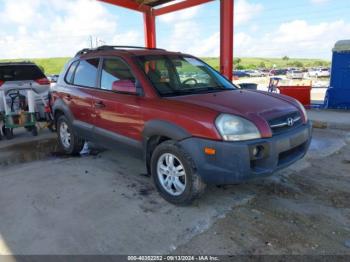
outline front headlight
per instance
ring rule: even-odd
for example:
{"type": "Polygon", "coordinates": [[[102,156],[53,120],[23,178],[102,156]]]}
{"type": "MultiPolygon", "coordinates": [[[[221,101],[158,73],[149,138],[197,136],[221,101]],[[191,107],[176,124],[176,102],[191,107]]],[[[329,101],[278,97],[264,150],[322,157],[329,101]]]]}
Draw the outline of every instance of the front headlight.
{"type": "Polygon", "coordinates": [[[255,125],[251,122],[241,117],[236,116],[227,114],[221,114],[216,120],[215,124],[219,132],[224,140],[229,141],[239,141],[256,139],[261,138],[260,132],[255,125]]]}
{"type": "Polygon", "coordinates": [[[304,106],[297,100],[296,100],[304,116],[305,121],[307,124],[308,120],[308,117],[307,112],[304,106]]]}

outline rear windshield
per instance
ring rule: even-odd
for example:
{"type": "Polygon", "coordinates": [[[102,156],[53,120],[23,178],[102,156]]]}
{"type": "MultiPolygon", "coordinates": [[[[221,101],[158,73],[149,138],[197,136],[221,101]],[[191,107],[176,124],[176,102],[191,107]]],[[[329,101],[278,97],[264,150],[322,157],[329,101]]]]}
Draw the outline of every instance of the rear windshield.
{"type": "Polygon", "coordinates": [[[3,81],[15,81],[32,80],[36,80],[42,78],[46,77],[43,73],[37,66],[33,65],[11,65],[1,66],[0,64],[0,80],[3,81]]]}

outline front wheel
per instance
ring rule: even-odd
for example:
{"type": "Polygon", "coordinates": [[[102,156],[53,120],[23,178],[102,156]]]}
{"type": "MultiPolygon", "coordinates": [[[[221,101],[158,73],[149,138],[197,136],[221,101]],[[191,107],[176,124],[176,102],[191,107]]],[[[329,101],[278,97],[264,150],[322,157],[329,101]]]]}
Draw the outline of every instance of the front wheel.
{"type": "Polygon", "coordinates": [[[201,178],[196,172],[195,164],[189,154],[183,150],[179,144],[172,140],[161,143],[152,154],[151,163],[151,171],[154,182],[159,192],[168,202],[179,205],[186,205],[191,204],[193,200],[197,198],[204,192],[206,185],[201,178]]]}
{"type": "Polygon", "coordinates": [[[68,154],[75,155],[79,154],[80,152],[83,148],[84,144],[84,140],[74,134],[70,121],[66,118],[67,117],[63,115],[58,118],[57,122],[57,126],[58,142],[63,151],[68,154]]]}

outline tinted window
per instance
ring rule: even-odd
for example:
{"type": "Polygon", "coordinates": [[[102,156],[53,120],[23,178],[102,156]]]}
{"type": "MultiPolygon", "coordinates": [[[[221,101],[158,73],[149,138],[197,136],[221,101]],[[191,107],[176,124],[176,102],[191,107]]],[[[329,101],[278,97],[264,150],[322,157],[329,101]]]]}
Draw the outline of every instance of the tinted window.
{"type": "Polygon", "coordinates": [[[11,65],[1,66],[0,64],[0,80],[3,81],[16,81],[31,80],[35,80],[43,78],[45,78],[45,76],[41,70],[35,65],[11,65]]]}
{"type": "Polygon", "coordinates": [[[99,59],[91,59],[87,60],[81,60],[78,65],[76,70],[75,71],[73,83],[76,85],[88,87],[96,87],[96,82],[98,67],[99,59]]]}
{"type": "Polygon", "coordinates": [[[116,58],[112,58],[114,59],[104,59],[101,76],[101,88],[104,89],[108,90],[112,90],[112,86],[114,82],[122,80],[130,80],[135,83],[135,78],[132,73],[127,64],[120,59],[116,58]]]}
{"type": "Polygon", "coordinates": [[[78,63],[78,61],[74,61],[76,62],[73,62],[67,72],[66,77],[66,82],[70,84],[74,83],[73,82],[73,75],[76,67],[78,63]]]}

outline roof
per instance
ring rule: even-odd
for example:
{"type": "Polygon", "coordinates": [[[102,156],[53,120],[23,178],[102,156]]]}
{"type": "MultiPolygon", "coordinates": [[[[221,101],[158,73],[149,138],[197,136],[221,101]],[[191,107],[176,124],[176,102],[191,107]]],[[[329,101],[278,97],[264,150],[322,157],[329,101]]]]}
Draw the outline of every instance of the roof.
{"type": "Polygon", "coordinates": [[[97,48],[90,49],[88,48],[80,50],[76,55],[77,56],[82,56],[88,54],[94,54],[97,52],[102,52],[105,54],[113,54],[119,53],[121,52],[125,54],[126,53],[134,55],[142,55],[163,54],[168,54],[173,53],[180,54],[177,52],[170,52],[163,49],[155,48],[138,47],[132,46],[109,46],[105,45],[107,46],[101,46],[97,48]]]}
{"type": "Polygon", "coordinates": [[[333,49],[333,52],[341,52],[350,51],[350,40],[341,40],[337,42],[336,43],[333,49]]]}
{"type": "Polygon", "coordinates": [[[0,62],[0,66],[16,65],[35,65],[35,63],[30,61],[19,61],[17,62],[0,62]]]}
{"type": "Polygon", "coordinates": [[[149,5],[147,6],[153,7],[164,4],[175,0],[136,0],[134,1],[138,3],[138,4],[149,5]]]}

